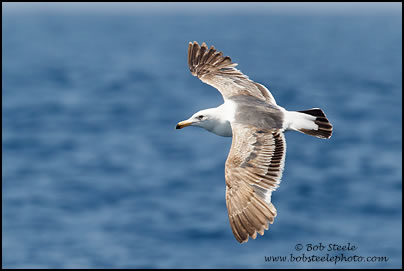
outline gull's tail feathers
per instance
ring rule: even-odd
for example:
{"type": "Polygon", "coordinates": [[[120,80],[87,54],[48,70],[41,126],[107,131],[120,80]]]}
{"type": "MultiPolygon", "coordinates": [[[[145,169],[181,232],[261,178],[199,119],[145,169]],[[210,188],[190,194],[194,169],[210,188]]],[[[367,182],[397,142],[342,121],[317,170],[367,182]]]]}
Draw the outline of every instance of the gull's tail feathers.
{"type": "Polygon", "coordinates": [[[319,108],[313,108],[308,110],[298,111],[285,111],[285,119],[284,128],[287,129],[294,130],[313,136],[320,138],[327,139],[331,137],[333,129],[333,127],[322,110],[319,108]]]}

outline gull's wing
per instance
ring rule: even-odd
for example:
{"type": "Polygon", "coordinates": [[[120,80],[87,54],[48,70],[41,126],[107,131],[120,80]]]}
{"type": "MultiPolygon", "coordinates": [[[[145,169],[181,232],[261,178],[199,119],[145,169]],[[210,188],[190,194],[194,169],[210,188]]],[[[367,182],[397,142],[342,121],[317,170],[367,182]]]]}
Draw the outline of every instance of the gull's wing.
{"type": "Polygon", "coordinates": [[[229,56],[223,56],[223,52],[217,52],[215,48],[212,45],[209,50],[204,41],[201,46],[195,41],[193,43],[189,42],[188,55],[188,64],[192,75],[197,76],[202,81],[218,89],[224,98],[225,99],[237,95],[250,95],[266,101],[273,104],[276,104],[275,100],[267,88],[262,85],[251,80],[239,70],[235,68],[238,64],[232,62],[229,56]]]}
{"type": "Polygon", "coordinates": [[[241,243],[247,242],[249,237],[255,239],[258,231],[263,236],[264,230],[268,230],[268,222],[272,224],[277,211],[271,202],[271,194],[278,186],[281,180],[284,164],[286,148],[285,138],[282,132],[278,129],[270,130],[265,130],[242,124],[232,123],[233,138],[231,148],[226,163],[225,171],[226,183],[226,202],[231,228],[236,239],[241,243]]]}

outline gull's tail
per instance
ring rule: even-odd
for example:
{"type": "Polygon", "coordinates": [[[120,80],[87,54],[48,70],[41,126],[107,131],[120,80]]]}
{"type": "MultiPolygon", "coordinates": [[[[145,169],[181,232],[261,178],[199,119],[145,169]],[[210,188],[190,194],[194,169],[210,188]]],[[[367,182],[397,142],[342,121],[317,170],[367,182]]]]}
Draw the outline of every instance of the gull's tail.
{"type": "Polygon", "coordinates": [[[300,132],[320,138],[324,138],[327,139],[331,137],[332,133],[333,127],[322,110],[318,108],[308,109],[310,110],[296,111],[285,111],[285,129],[295,130],[300,132]]]}

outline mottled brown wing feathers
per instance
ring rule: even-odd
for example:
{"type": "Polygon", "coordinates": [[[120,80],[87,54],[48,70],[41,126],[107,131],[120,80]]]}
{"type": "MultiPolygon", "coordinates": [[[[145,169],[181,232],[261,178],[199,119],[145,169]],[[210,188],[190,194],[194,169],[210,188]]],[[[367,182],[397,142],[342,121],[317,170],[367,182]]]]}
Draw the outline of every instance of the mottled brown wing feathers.
{"type": "Polygon", "coordinates": [[[204,82],[218,89],[225,99],[237,95],[250,95],[266,101],[270,103],[276,104],[275,100],[269,90],[262,85],[251,80],[239,70],[235,68],[238,63],[233,63],[230,57],[224,56],[222,52],[217,52],[214,46],[208,47],[204,42],[200,46],[195,40],[193,43],[189,42],[188,53],[188,63],[190,72],[204,82]]]}
{"type": "Polygon", "coordinates": [[[226,178],[226,202],[230,223],[234,236],[240,243],[247,242],[249,237],[255,239],[257,231],[261,236],[268,227],[268,223],[272,224],[276,215],[276,210],[271,201],[271,194],[278,186],[281,180],[284,164],[286,148],[285,140],[283,134],[280,130],[259,130],[254,127],[250,126],[232,123],[233,136],[233,140],[229,155],[226,164],[225,172],[226,178]]]}

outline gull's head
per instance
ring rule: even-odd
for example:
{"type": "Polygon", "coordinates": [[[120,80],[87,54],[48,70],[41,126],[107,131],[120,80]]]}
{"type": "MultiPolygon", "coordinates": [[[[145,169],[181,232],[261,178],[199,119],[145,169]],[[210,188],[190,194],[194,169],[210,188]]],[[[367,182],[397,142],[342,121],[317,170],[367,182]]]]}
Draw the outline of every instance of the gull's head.
{"type": "Polygon", "coordinates": [[[220,136],[230,137],[232,134],[230,122],[225,119],[219,110],[219,108],[212,108],[199,111],[193,115],[189,119],[180,122],[176,125],[176,129],[181,129],[188,126],[194,126],[203,128],[207,130],[220,136]]]}
{"type": "Polygon", "coordinates": [[[206,109],[197,112],[188,119],[180,122],[176,125],[176,129],[181,129],[188,126],[195,126],[204,128],[208,130],[210,130],[208,128],[213,125],[214,125],[213,122],[215,122],[216,118],[212,109],[206,109]]]}

